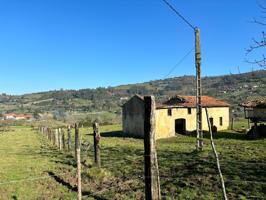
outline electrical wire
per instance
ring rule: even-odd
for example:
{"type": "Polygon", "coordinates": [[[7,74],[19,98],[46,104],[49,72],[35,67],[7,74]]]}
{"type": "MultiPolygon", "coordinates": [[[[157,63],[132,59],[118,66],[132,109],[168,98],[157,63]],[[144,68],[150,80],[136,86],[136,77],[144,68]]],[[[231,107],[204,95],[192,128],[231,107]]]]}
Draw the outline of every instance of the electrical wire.
{"type": "Polygon", "coordinates": [[[194,49],[194,47],[188,51],[179,61],[175,66],[171,68],[169,72],[168,71],[167,75],[164,76],[163,79],[167,78],[182,62],[189,56],[194,49]]]}
{"type": "Polygon", "coordinates": [[[168,1],[164,0],[162,0],[172,11],[176,14],[190,27],[194,30],[196,29],[196,27],[192,25],[189,21],[176,10],[168,1]]]}

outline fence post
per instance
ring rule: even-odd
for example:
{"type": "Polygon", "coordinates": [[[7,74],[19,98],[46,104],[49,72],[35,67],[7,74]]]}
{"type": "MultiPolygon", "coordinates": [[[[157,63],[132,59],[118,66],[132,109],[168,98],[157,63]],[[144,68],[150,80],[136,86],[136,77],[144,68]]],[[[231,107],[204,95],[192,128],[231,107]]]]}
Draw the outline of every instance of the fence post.
{"type": "Polygon", "coordinates": [[[80,154],[80,146],[79,133],[78,124],[75,124],[75,149],[76,153],[77,169],[77,178],[78,194],[78,200],[81,200],[82,196],[81,187],[81,171],[80,154]]]}
{"type": "Polygon", "coordinates": [[[231,130],[234,130],[234,117],[232,117],[231,120],[231,130]]]}
{"type": "Polygon", "coordinates": [[[51,130],[52,134],[52,141],[53,145],[56,145],[56,140],[55,131],[53,130],[51,130]]]}
{"type": "Polygon", "coordinates": [[[75,160],[77,160],[77,146],[79,142],[79,133],[78,124],[77,123],[73,126],[75,126],[75,160]]]}
{"type": "Polygon", "coordinates": [[[65,136],[64,131],[65,130],[61,129],[62,141],[62,147],[64,150],[66,146],[65,143],[65,136]]]}
{"type": "Polygon", "coordinates": [[[71,126],[69,125],[67,130],[68,134],[68,150],[70,150],[71,146],[71,126]]]}
{"type": "Polygon", "coordinates": [[[62,150],[62,130],[63,129],[59,128],[59,149],[62,150]]]}
{"type": "Polygon", "coordinates": [[[45,128],[45,132],[47,140],[49,139],[48,129],[47,125],[45,128]]]}
{"type": "Polygon", "coordinates": [[[100,140],[100,136],[99,127],[98,123],[95,122],[93,125],[94,139],[94,155],[95,165],[96,163],[97,167],[101,167],[100,151],[100,144],[99,146],[100,140]]]}
{"type": "Polygon", "coordinates": [[[50,128],[47,129],[48,133],[48,139],[50,143],[51,141],[51,133],[50,128]]]}
{"type": "Polygon", "coordinates": [[[55,129],[55,136],[56,146],[59,146],[59,140],[58,135],[59,137],[58,129],[55,129]]]}
{"type": "Polygon", "coordinates": [[[148,200],[157,200],[161,199],[159,173],[157,159],[156,147],[155,134],[155,100],[154,96],[145,96],[144,99],[145,116],[144,121],[144,152],[145,174],[145,199],[148,200]]]}

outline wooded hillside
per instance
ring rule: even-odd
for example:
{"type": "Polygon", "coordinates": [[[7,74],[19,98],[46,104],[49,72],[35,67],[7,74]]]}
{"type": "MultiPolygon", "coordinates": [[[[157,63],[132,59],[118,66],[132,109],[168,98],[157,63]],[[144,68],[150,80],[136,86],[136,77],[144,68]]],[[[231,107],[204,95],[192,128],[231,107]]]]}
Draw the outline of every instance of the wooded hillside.
{"type": "MultiPolygon", "coordinates": [[[[186,95],[195,95],[195,76],[181,76],[183,77],[178,77],[152,81],[138,84],[124,85],[113,87],[92,89],[70,90],[60,90],[20,95],[14,95],[0,94],[0,105],[1,113],[11,112],[22,113],[31,113],[36,116],[40,113],[50,113],[59,118],[65,117],[65,113],[83,113],[100,112],[104,111],[118,115],[121,113],[121,105],[134,94],[146,95],[147,94],[154,94],[159,101],[175,94],[186,95]]],[[[260,70],[247,73],[210,77],[204,77],[202,81],[203,85],[203,94],[216,97],[227,101],[233,105],[233,109],[238,116],[241,113],[237,105],[244,100],[248,98],[252,98],[256,96],[265,96],[266,86],[266,70],[260,70]]]]}

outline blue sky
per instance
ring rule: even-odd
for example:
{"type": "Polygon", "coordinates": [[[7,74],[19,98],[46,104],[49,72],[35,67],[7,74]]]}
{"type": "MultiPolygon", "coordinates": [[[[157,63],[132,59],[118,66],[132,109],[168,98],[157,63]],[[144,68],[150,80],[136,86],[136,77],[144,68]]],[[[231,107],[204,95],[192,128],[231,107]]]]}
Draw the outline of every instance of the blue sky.
{"type": "MultiPolygon", "coordinates": [[[[160,0],[19,0],[0,0],[0,89],[0,93],[18,94],[59,89],[75,89],[113,86],[122,84],[135,83],[164,78],[169,71],[194,45],[194,32],[181,20],[160,0]]],[[[255,16],[259,18],[260,13],[255,0],[225,0],[221,1],[215,0],[169,0],[191,23],[201,29],[202,57],[202,74],[207,76],[234,73],[238,73],[238,65],[241,73],[259,68],[245,62],[245,50],[251,42],[252,37],[259,37],[262,27],[250,22],[255,16]]],[[[194,59],[194,51],[171,73],[170,77],[195,74],[194,59]]]]}

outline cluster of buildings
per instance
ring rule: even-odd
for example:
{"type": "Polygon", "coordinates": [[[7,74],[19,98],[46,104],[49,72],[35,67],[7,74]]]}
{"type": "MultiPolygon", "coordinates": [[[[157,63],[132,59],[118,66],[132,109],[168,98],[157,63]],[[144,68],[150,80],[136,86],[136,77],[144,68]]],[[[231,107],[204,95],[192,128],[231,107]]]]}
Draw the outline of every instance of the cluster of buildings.
{"type": "Polygon", "coordinates": [[[29,114],[18,114],[12,113],[8,113],[6,114],[2,114],[1,120],[4,121],[9,121],[24,120],[32,120],[33,118],[33,116],[29,114]]]}

